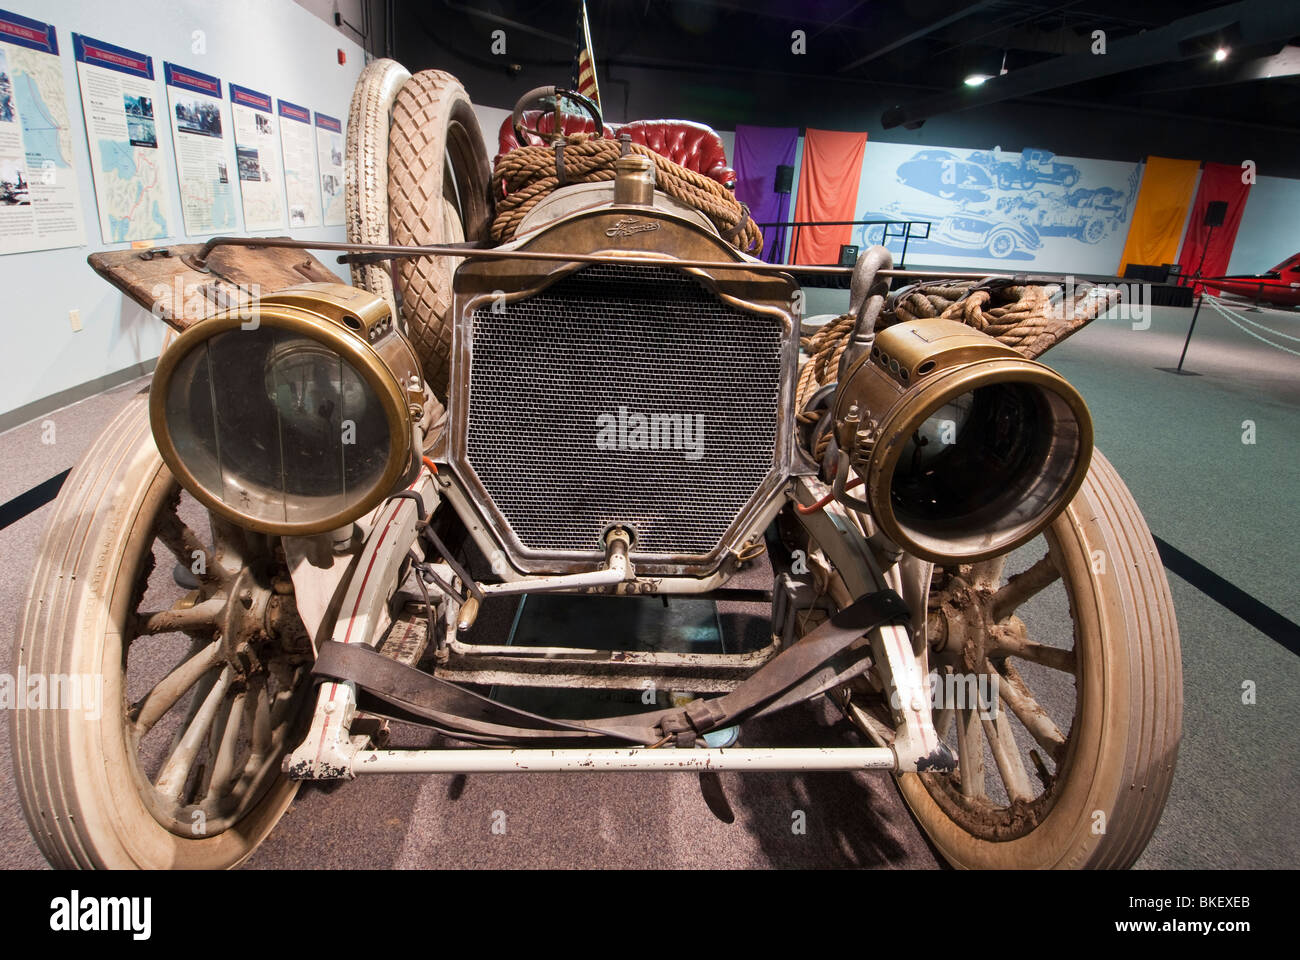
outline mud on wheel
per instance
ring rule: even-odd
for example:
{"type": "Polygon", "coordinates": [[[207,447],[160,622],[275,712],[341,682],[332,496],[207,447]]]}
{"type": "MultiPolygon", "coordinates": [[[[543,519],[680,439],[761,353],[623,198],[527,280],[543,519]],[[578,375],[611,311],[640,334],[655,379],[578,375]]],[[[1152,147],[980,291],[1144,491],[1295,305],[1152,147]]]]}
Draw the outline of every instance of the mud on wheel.
{"type": "Polygon", "coordinates": [[[943,682],[945,677],[970,677],[965,690],[996,691],[992,711],[968,700],[939,704],[934,726],[959,760],[954,774],[904,774],[898,780],[903,796],[942,855],[956,866],[972,868],[1123,868],[1132,864],[1153,834],[1169,792],[1181,733],[1181,664],[1177,629],[1167,581],[1152,539],[1135,503],[1109,462],[1095,451],[1087,479],[1071,504],[1040,537],[1004,558],[933,571],[928,608],[929,664],[943,682]]]}
{"type": "Polygon", "coordinates": [[[275,540],[212,522],[213,542],[203,537],[209,514],[180,489],[163,463],[150,434],[144,397],[135,397],[97,441],[67,480],[38,553],[40,558],[16,642],[16,664],[30,676],[77,677],[103,687],[97,708],[14,711],[12,734],[16,775],[24,813],[43,854],[57,867],[224,868],[241,863],[270,830],[292,800],[297,787],[280,773],[281,757],[300,735],[311,650],[275,540]]]}

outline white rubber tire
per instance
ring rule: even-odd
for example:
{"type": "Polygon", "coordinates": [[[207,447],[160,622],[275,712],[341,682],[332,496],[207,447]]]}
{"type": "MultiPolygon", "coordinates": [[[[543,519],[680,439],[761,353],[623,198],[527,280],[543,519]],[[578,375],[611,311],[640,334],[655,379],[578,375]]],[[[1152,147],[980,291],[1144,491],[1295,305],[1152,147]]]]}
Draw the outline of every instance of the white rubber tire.
{"type": "MultiPolygon", "coordinates": [[[[360,74],[352,96],[346,133],[345,174],[346,235],[349,242],[389,244],[388,179],[389,131],[394,100],[411,73],[392,59],[377,59],[368,64],[360,74]]],[[[396,318],[397,310],[389,263],[351,265],[352,284],[383,296],[396,318]]]]}
{"type": "MultiPolygon", "coordinates": [[[[489,188],[490,172],[481,130],[467,93],[456,77],[442,71],[428,70],[414,74],[402,87],[395,102],[390,132],[388,201],[392,242],[399,244],[431,244],[480,240],[486,237],[490,218],[489,188]],[[461,209],[446,198],[454,182],[461,209]]],[[[420,357],[427,382],[439,399],[446,399],[452,338],[452,277],[458,258],[422,258],[397,261],[397,275],[407,332],[420,357]]]]}
{"type": "Polygon", "coordinates": [[[1177,626],[1167,579],[1152,536],[1133,498],[1111,464],[1098,452],[1094,452],[1089,473],[1076,498],[1052,525],[1080,587],[1074,596],[1075,649],[1080,665],[1070,767],[1060,795],[1035,829],[1014,839],[996,842],[971,835],[945,813],[917,774],[901,775],[897,782],[908,805],[941,854],[956,867],[1008,869],[1055,868],[1127,868],[1137,859],[1154,833],[1170,791],[1182,729],[1182,668],[1177,626]]]}
{"type": "Polygon", "coordinates": [[[99,718],[71,709],[13,709],[10,740],[21,807],[40,850],[55,868],[215,869],[233,867],[248,857],[289,807],[299,784],[280,775],[238,825],[210,837],[185,838],[167,830],[151,815],[137,791],[125,728],[122,657],[123,593],[129,595],[137,573],[122,562],[147,532],[138,521],[171,480],[151,436],[146,395],[136,395],[98,438],[66,480],[38,551],[33,583],[15,642],[14,668],[31,675],[102,675],[103,693],[99,718]]]}

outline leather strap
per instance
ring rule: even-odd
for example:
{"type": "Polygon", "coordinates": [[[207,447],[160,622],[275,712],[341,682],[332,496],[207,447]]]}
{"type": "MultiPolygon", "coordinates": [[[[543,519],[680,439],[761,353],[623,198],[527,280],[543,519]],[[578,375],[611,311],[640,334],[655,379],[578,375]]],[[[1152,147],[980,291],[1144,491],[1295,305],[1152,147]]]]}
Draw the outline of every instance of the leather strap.
{"type": "Polygon", "coordinates": [[[325,641],[312,671],[317,678],[351,682],[398,712],[397,719],[415,718],[456,738],[493,745],[593,742],[609,740],[653,745],[667,738],[689,747],[696,737],[754,716],[770,713],[825,691],[865,669],[867,651],[849,651],[849,647],[871,630],[889,623],[907,624],[911,616],[904,601],[891,589],[861,597],[767,662],[729,693],[710,699],[695,699],[687,707],[578,721],[544,717],[507,705],[386,657],[368,645],[325,641]]]}
{"type": "Polygon", "coordinates": [[[567,185],[567,176],[564,159],[564,150],[566,143],[565,139],[562,137],[555,141],[554,149],[556,161],[557,185],[561,187],[567,185]]]}

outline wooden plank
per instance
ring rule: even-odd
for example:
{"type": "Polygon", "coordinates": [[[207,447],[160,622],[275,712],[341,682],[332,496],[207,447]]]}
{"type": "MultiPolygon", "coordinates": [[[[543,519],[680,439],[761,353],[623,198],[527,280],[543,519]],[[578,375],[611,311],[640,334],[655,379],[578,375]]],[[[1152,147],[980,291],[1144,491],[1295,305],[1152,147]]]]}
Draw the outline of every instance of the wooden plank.
{"type": "Polygon", "coordinates": [[[178,331],[183,331],[193,324],[221,312],[243,306],[260,297],[293,286],[310,282],[340,282],[338,276],[307,251],[293,249],[217,246],[207,260],[208,272],[198,271],[189,263],[202,244],[186,244],[144,250],[132,249],[94,253],[87,260],[94,270],[129,297],[178,331]]]}

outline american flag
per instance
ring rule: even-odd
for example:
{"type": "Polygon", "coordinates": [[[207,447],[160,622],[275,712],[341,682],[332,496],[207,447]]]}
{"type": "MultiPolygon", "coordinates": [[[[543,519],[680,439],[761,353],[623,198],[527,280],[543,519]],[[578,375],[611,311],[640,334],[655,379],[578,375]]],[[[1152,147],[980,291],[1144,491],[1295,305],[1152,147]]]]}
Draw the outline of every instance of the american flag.
{"type": "Polygon", "coordinates": [[[578,48],[574,63],[573,72],[574,86],[577,91],[592,100],[600,107],[600,98],[592,49],[586,4],[583,0],[578,23],[578,48]]]}

